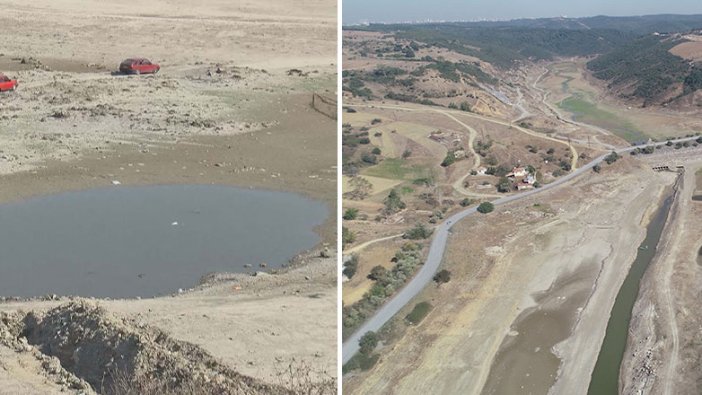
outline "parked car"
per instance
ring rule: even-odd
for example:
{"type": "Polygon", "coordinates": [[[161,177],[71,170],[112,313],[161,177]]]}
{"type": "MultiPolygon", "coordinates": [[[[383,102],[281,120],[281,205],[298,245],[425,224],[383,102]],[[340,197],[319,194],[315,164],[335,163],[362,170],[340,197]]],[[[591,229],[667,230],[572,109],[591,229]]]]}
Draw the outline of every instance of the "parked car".
{"type": "Polygon", "coordinates": [[[157,73],[160,69],[159,65],[148,60],[144,58],[130,58],[125,60],[121,63],[119,68],[120,72],[127,74],[140,74],[157,73]]]}
{"type": "Polygon", "coordinates": [[[12,91],[15,90],[18,85],[18,81],[15,79],[11,79],[5,75],[1,73],[0,74],[0,92],[8,91],[12,91]]]}

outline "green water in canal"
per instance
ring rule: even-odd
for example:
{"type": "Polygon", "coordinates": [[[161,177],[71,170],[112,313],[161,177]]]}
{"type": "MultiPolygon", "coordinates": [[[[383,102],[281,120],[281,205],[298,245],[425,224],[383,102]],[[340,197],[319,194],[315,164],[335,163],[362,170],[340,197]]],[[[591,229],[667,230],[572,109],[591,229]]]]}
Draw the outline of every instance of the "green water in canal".
{"type": "Polygon", "coordinates": [[[639,249],[635,260],[618,294],[609,319],[604,340],[591,379],[587,395],[617,395],[619,391],[619,374],[621,364],[626,347],[629,327],[632,311],[639,292],[640,282],[645,272],[655,255],[657,246],[663,231],[674,196],[669,196],[664,202],[652,219],[648,226],[646,236],[639,249]]]}

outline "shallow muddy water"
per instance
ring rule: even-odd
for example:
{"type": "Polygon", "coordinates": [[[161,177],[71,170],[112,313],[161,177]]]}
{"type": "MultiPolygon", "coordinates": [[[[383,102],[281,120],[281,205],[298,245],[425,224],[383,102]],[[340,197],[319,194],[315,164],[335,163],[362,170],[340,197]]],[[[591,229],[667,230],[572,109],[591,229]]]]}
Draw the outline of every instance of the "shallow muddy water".
{"type": "Polygon", "coordinates": [[[494,360],[486,383],[482,391],[482,395],[519,394],[546,394],[555,381],[561,360],[552,351],[553,346],[568,337],[577,318],[578,309],[585,304],[598,271],[598,259],[594,257],[581,262],[576,271],[559,277],[547,291],[533,295],[538,307],[527,309],[517,318],[511,327],[511,335],[505,338],[494,360]]]}
{"type": "Polygon", "coordinates": [[[178,186],[114,187],[53,195],[0,205],[0,295],[25,297],[49,294],[107,297],[146,297],[169,293],[196,285],[202,276],[211,272],[243,272],[260,269],[259,265],[264,261],[268,268],[280,267],[299,252],[313,247],[321,240],[313,229],[324,221],[329,212],[325,204],[295,194],[228,187],[227,186],[178,186]]]}

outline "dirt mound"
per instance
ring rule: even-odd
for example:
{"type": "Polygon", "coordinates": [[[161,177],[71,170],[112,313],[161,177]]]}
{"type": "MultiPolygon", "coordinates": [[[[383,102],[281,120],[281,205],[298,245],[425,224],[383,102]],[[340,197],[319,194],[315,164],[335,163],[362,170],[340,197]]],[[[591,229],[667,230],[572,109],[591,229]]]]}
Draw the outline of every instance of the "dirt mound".
{"type": "Polygon", "coordinates": [[[80,300],[52,309],[45,313],[7,314],[0,317],[0,341],[13,343],[19,351],[29,351],[35,347],[47,360],[44,366],[48,371],[65,375],[64,380],[74,389],[92,388],[103,394],[286,394],[293,393],[286,388],[264,384],[252,378],[240,374],[224,366],[199,347],[188,343],[174,340],[162,331],[128,319],[120,319],[108,313],[94,302],[80,300]]]}

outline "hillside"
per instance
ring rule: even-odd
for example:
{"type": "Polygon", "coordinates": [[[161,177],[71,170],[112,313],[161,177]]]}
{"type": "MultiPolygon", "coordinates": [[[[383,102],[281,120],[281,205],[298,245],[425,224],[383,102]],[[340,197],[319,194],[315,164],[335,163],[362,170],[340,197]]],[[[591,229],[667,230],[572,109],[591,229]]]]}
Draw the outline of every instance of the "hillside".
{"type": "Polygon", "coordinates": [[[609,89],[620,97],[638,102],[645,106],[656,104],[668,104],[689,95],[702,88],[702,63],[698,61],[688,60],[674,54],[674,49],[692,42],[681,34],[666,35],[652,34],[635,40],[597,58],[587,64],[588,69],[592,72],[594,77],[607,81],[609,89]]]}
{"type": "MultiPolygon", "coordinates": [[[[606,81],[611,95],[642,106],[676,104],[687,107],[696,106],[699,99],[695,93],[702,85],[702,37],[691,33],[702,29],[702,15],[652,15],[629,17],[549,18],[506,21],[408,24],[375,24],[345,28],[347,33],[375,35],[375,43],[381,42],[386,44],[371,46],[345,40],[351,49],[350,55],[376,60],[402,62],[389,76],[386,70],[348,71],[345,76],[345,90],[358,97],[376,97],[430,104],[448,105],[454,101],[434,99],[453,95],[480,96],[481,92],[494,96],[489,88],[525,64],[574,57],[596,58],[587,65],[595,78],[606,81]],[[461,56],[448,59],[443,57],[447,53],[461,56]]],[[[488,112],[499,112],[500,100],[490,100],[488,112]]],[[[475,105],[481,100],[468,100],[468,104],[475,105]]]]}

